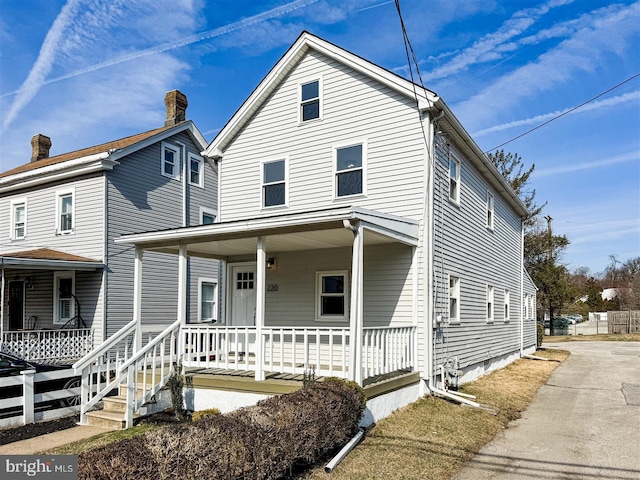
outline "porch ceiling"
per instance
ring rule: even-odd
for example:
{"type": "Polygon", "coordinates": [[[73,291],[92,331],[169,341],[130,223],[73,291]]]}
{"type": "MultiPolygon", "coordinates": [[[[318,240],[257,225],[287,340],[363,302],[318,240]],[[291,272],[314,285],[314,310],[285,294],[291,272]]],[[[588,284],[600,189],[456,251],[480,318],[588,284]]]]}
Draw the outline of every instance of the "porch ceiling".
{"type": "Polygon", "coordinates": [[[418,223],[413,220],[355,208],[344,208],[301,213],[190,227],[166,231],[127,235],[116,240],[117,243],[132,243],[146,250],[177,254],[181,244],[187,245],[187,255],[214,258],[223,258],[238,255],[255,254],[257,247],[257,236],[266,237],[266,250],[275,252],[318,249],[351,246],[353,242],[353,233],[343,225],[345,221],[354,224],[359,223],[365,228],[364,239],[365,245],[399,242],[417,246],[418,238],[418,223]]]}

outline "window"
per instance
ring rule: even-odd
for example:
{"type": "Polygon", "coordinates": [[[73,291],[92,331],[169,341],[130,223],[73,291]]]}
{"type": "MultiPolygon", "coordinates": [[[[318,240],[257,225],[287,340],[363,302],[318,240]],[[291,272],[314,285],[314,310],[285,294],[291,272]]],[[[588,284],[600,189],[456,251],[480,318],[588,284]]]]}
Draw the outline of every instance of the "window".
{"type": "Polygon", "coordinates": [[[449,323],[460,323],[460,292],[459,279],[458,277],[450,276],[449,279],[449,323]]]}
{"type": "Polygon", "coordinates": [[[347,293],[348,283],[348,276],[346,271],[338,271],[336,272],[318,272],[316,275],[316,320],[332,320],[347,321],[347,307],[348,297],[347,293]]]}
{"type": "Polygon", "coordinates": [[[204,188],[204,179],[203,168],[204,162],[202,157],[189,153],[189,184],[203,188],[204,188]]]}
{"type": "Polygon", "coordinates": [[[262,203],[263,207],[269,207],[285,205],[287,200],[286,183],[286,160],[269,161],[262,164],[262,203]]]}
{"type": "Polygon", "coordinates": [[[200,284],[199,293],[200,297],[198,318],[200,322],[208,322],[217,320],[217,298],[218,294],[217,287],[217,283],[215,280],[203,279],[198,280],[200,284]]]}
{"type": "Polygon", "coordinates": [[[75,314],[75,303],[73,297],[75,286],[75,272],[54,272],[54,316],[53,320],[55,324],[63,324],[72,319],[75,314]]]}
{"type": "Polygon", "coordinates": [[[56,215],[57,217],[56,226],[58,234],[64,234],[73,233],[75,225],[74,214],[75,214],[74,191],[72,190],[57,192],[56,215]]]}
{"type": "Polygon", "coordinates": [[[494,226],[494,195],[487,191],[486,202],[486,227],[493,230],[494,226]]]}
{"type": "Polygon", "coordinates": [[[163,142],[161,147],[162,163],[162,175],[166,176],[173,179],[179,180],[180,176],[180,156],[178,147],[176,147],[167,143],[163,142]]]}
{"type": "Polygon", "coordinates": [[[460,197],[460,164],[457,160],[450,156],[449,163],[449,197],[453,202],[459,203],[460,197]]]}
{"type": "Polygon", "coordinates": [[[321,118],[321,103],[320,99],[321,93],[321,85],[319,80],[308,82],[300,85],[300,117],[302,122],[321,118]]]}
{"type": "Polygon", "coordinates": [[[504,321],[506,322],[510,320],[510,291],[506,289],[505,288],[504,295],[504,321]]]}
{"type": "Polygon", "coordinates": [[[357,144],[349,146],[337,148],[335,150],[335,197],[341,197],[360,194],[364,194],[364,168],[365,144],[357,144]]]}
{"type": "Polygon", "coordinates": [[[217,217],[217,212],[212,210],[208,210],[204,208],[200,207],[200,224],[205,225],[211,224],[215,223],[215,221],[217,217]]]}
{"type": "Polygon", "coordinates": [[[26,236],[26,201],[13,201],[11,207],[11,226],[10,239],[24,239],[26,236]]]}
{"type": "Polygon", "coordinates": [[[494,318],[494,287],[490,285],[487,285],[486,295],[487,315],[487,322],[493,322],[494,318]]]}

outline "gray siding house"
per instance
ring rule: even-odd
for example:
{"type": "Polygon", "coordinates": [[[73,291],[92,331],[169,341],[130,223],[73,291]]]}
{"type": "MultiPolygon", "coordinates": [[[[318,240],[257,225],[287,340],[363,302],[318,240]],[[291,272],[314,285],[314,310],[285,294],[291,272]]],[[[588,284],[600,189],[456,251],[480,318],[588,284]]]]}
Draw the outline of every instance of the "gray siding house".
{"type": "MultiPolygon", "coordinates": [[[[199,155],[206,146],[206,141],[193,123],[185,119],[187,99],[181,92],[173,91],[166,94],[167,119],[163,127],[104,144],[50,157],[51,139],[39,134],[32,139],[33,153],[31,162],[0,174],[0,241],[2,349],[30,358],[79,357],[132,320],[134,264],[132,247],[116,244],[113,240],[126,233],[214,222],[217,212],[217,174],[212,162],[199,155]]],[[[148,265],[142,280],[145,285],[144,307],[141,312],[148,329],[157,329],[177,319],[175,280],[178,270],[176,257],[160,253],[149,253],[145,259],[148,265]]],[[[214,315],[201,312],[200,305],[214,300],[218,274],[217,261],[194,259],[189,263],[189,286],[188,317],[190,321],[210,320],[214,315]]]]}
{"type": "MultiPolygon", "coordinates": [[[[136,250],[136,258],[156,252],[174,255],[182,268],[176,280],[179,307],[187,304],[187,261],[196,257],[218,259],[222,265],[219,314],[215,325],[188,325],[187,314],[155,340],[180,338],[178,357],[184,366],[233,376],[239,369],[253,373],[254,389],[194,374],[190,408],[199,409],[215,406],[223,410],[257,401],[281,375],[336,376],[351,379],[368,388],[369,421],[377,419],[431,391],[450,396],[447,389],[535,351],[535,288],[523,268],[523,220],[529,215],[523,204],[438,95],[305,31],[259,84],[202,154],[217,166],[219,177],[219,209],[215,224],[125,235],[114,242],[136,250]]],[[[140,279],[134,281],[135,302],[144,311],[147,285],[140,279]]],[[[153,362],[146,351],[126,362],[133,371],[153,362]]],[[[145,320],[134,315],[141,327],[145,320]]],[[[138,390],[130,385],[131,396],[138,390]]]]}

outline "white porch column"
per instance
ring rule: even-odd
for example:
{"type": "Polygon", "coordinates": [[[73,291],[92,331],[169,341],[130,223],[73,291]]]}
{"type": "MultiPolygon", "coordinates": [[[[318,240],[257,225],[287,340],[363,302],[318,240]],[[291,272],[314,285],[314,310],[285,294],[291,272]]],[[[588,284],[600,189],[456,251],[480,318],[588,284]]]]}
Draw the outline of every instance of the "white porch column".
{"type": "Polygon", "coordinates": [[[350,225],[350,228],[354,234],[354,239],[352,255],[351,290],[350,313],[350,357],[351,363],[349,371],[349,378],[362,386],[362,373],[363,369],[362,360],[363,318],[363,278],[362,274],[363,270],[363,228],[359,222],[357,225],[350,225]]]}
{"type": "Polygon", "coordinates": [[[186,245],[181,244],[179,247],[178,286],[178,304],[177,319],[179,319],[182,325],[186,325],[187,311],[187,249],[186,245]]]}
{"type": "Polygon", "coordinates": [[[256,316],[255,320],[256,348],[256,357],[255,362],[256,366],[255,377],[256,382],[265,380],[265,376],[263,368],[263,346],[262,329],[264,325],[266,280],[266,259],[265,240],[264,236],[258,236],[257,241],[257,254],[256,258],[257,262],[256,276],[256,316]]]}
{"type": "MultiPolygon", "coordinates": [[[[134,347],[134,353],[140,350],[142,343],[141,312],[142,282],[142,272],[143,250],[136,246],[135,248],[134,265],[133,312],[133,318],[136,322],[136,329],[134,347]]],[[[105,339],[106,337],[106,331],[105,333],[105,339]]]]}

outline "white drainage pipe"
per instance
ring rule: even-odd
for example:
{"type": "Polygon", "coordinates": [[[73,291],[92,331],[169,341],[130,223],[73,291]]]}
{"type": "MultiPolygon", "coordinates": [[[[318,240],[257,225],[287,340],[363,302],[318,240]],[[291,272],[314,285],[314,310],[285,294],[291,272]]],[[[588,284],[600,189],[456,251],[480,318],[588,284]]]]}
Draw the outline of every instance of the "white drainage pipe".
{"type": "Polygon", "coordinates": [[[524,358],[532,359],[534,360],[549,361],[549,359],[547,358],[542,357],[533,355],[523,355],[524,358]]]}
{"type": "Polygon", "coordinates": [[[364,429],[360,428],[358,432],[340,451],[325,467],[325,473],[331,473],[333,470],[346,456],[358,443],[362,438],[364,434],[364,429]]]}

